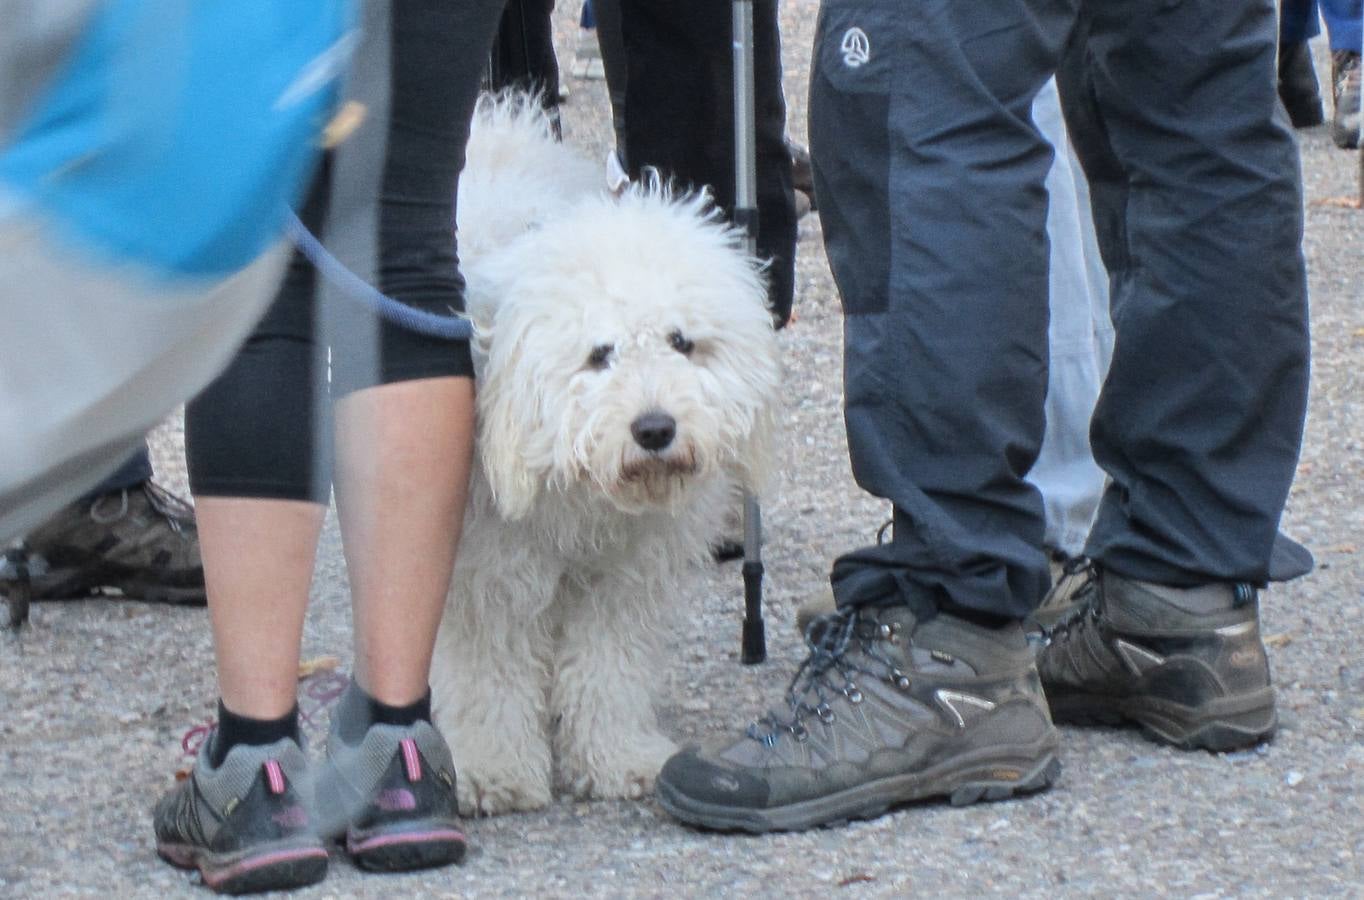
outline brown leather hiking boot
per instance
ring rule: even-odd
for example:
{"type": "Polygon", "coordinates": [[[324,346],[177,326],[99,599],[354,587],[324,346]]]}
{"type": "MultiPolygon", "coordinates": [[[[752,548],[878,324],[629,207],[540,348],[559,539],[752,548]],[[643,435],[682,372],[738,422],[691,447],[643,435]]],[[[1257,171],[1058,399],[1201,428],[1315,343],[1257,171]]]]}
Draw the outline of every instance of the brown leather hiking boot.
{"type": "Polygon", "coordinates": [[[844,610],[815,620],[806,633],[811,653],[795,676],[782,709],[768,713],[738,738],[680,752],[667,762],[657,781],[657,800],[667,812],[686,823],[713,829],[758,832],[801,829],[875,816],[906,802],[942,796],[955,806],[1040,791],[1058,776],[1057,739],[1032,662],[1032,653],[1020,625],[989,630],[942,613],[921,623],[907,606],[882,609],[844,610]]]}
{"type": "Polygon", "coordinates": [[[1123,578],[1110,572],[1100,572],[1085,602],[1051,628],[1038,658],[1038,669],[1056,722],[1080,724],[1114,724],[1134,721],[1155,739],[1184,749],[1233,750],[1271,738],[1277,723],[1266,653],[1259,633],[1257,593],[1250,585],[1215,583],[1193,588],[1174,588],[1123,578]]]}
{"type": "Polygon", "coordinates": [[[140,485],[71,504],[25,538],[32,600],[74,598],[113,589],[130,598],[175,604],[202,605],[206,599],[197,530],[192,507],[149,480],[140,485]]]}

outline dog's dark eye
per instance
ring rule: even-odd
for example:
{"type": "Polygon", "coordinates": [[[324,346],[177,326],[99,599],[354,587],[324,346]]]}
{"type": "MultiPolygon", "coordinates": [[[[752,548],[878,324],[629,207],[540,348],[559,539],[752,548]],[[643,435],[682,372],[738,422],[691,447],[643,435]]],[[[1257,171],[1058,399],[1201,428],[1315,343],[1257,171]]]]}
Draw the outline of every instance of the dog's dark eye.
{"type": "Polygon", "coordinates": [[[609,360],[614,348],[612,344],[602,344],[593,348],[587,359],[587,366],[594,369],[603,369],[608,366],[609,360]]]}
{"type": "Polygon", "coordinates": [[[674,331],[669,334],[668,339],[670,345],[673,349],[682,354],[688,356],[694,351],[694,342],[684,337],[680,331],[674,331]]]}

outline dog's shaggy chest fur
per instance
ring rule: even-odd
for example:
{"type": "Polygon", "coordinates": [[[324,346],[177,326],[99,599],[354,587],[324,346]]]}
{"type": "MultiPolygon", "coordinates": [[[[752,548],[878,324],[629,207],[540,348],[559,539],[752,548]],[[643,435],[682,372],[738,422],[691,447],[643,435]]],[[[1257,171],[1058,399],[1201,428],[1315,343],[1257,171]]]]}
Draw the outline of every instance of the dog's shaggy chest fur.
{"type": "Polygon", "coordinates": [[[779,377],[777,350],[760,271],[698,197],[675,198],[658,185],[633,188],[618,200],[604,195],[598,169],[551,139],[544,118],[521,103],[485,103],[479,111],[460,188],[460,230],[478,375],[478,447],[459,556],[431,671],[435,716],[455,755],[462,812],[479,815],[544,806],[559,788],[581,798],[639,797],[646,792],[674,744],[658,731],[652,698],[666,633],[678,620],[679,584],[689,567],[703,560],[739,487],[758,487],[768,467],[779,377]]]}

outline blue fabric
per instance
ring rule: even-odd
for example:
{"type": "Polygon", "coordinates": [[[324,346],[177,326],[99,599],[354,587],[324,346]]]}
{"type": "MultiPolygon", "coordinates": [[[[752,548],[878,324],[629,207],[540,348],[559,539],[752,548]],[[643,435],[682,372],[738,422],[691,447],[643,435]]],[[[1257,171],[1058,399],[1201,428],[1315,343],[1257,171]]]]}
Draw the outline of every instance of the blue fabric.
{"type": "Polygon", "coordinates": [[[1280,44],[1294,44],[1301,43],[1320,34],[1321,27],[1318,12],[1317,0],[1282,0],[1280,7],[1280,44]]]}
{"type": "Polygon", "coordinates": [[[93,500],[101,495],[135,487],[151,479],[153,475],[153,470],[148,446],[144,443],[141,449],[85,496],[84,501],[93,500]]]}
{"type": "Polygon", "coordinates": [[[350,0],[108,0],[93,18],[81,40],[10,146],[0,150],[0,183],[44,213],[64,235],[116,262],[134,261],[167,276],[217,276],[236,271],[252,261],[281,234],[283,208],[300,196],[316,156],[316,137],[333,109],[339,78],[349,58],[350,0]]]}
{"type": "Polygon", "coordinates": [[[1321,34],[1320,19],[1324,17],[1331,51],[1351,50],[1359,53],[1364,37],[1364,0],[1313,0],[1282,0],[1280,11],[1280,39],[1282,43],[1299,43],[1321,34]]]}
{"type": "Polygon", "coordinates": [[[1325,20],[1331,51],[1348,50],[1359,52],[1364,41],[1364,0],[1320,0],[1321,13],[1325,20]]]}

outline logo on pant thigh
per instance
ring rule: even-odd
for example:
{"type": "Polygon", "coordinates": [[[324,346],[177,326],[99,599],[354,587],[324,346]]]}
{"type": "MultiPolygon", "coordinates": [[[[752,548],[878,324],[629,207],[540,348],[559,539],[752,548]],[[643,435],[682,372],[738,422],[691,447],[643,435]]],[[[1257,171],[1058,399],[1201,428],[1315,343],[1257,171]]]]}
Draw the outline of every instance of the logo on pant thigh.
{"type": "Polygon", "coordinates": [[[870,43],[867,34],[859,27],[854,26],[848,29],[842,38],[841,49],[845,66],[852,68],[858,68],[870,61],[870,43]]]}

